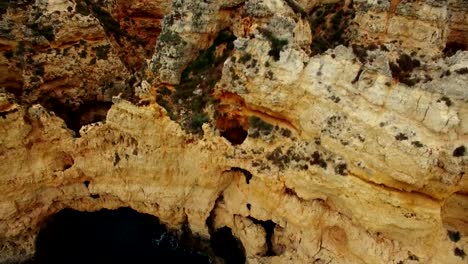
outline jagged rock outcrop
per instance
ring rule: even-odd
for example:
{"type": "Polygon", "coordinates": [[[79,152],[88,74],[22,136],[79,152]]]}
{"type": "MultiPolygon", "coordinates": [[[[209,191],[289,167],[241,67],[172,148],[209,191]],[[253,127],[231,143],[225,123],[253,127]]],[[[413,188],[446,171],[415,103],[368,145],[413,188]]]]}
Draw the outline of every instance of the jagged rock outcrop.
{"type": "Polygon", "coordinates": [[[2,12],[0,39],[0,67],[3,73],[0,79],[1,86],[15,95],[22,103],[29,104],[39,103],[63,118],[71,129],[77,131],[83,125],[105,119],[105,115],[111,104],[112,97],[121,94],[122,98],[133,100],[135,87],[140,81],[145,60],[150,57],[158,34],[159,21],[169,10],[169,6],[152,1],[149,5],[142,1],[134,1],[130,7],[126,1],[98,1],[82,0],[76,1],[57,0],[53,1],[25,1],[21,4],[10,2],[2,12]],[[153,8],[155,4],[159,8],[153,8]]]}
{"type": "MultiPolygon", "coordinates": [[[[65,207],[88,211],[126,206],[156,216],[170,228],[178,229],[187,224],[194,234],[207,238],[212,230],[228,226],[244,246],[248,263],[466,263],[468,248],[468,152],[468,92],[468,65],[466,1],[259,1],[175,1],[162,3],[167,13],[148,70],[137,90],[143,102],[109,93],[106,98],[114,101],[104,121],[81,127],[80,137],[76,137],[63,120],[35,97],[45,90],[56,93],[57,100],[71,100],[79,92],[68,93],[40,79],[48,88],[32,88],[33,81],[22,76],[38,76],[28,68],[14,68],[13,62],[23,57],[15,53],[2,59],[10,70],[0,85],[5,89],[0,96],[0,262],[27,260],[34,252],[34,238],[47,217],[65,207]],[[18,88],[31,92],[17,93],[18,88]]],[[[130,78],[132,63],[114,47],[116,36],[99,27],[96,18],[89,16],[92,26],[82,34],[95,34],[111,46],[113,61],[107,66],[80,68],[87,79],[105,75],[104,69],[130,78]]],[[[61,31],[54,26],[55,39],[70,39],[74,28],[84,24],[70,21],[61,31]]],[[[47,56],[35,45],[32,51],[48,65],[55,65],[60,56],[47,56]]],[[[142,13],[117,8],[110,12],[118,18],[142,13]]],[[[0,49],[13,50],[16,37],[3,38],[0,49]]],[[[14,13],[10,7],[1,23],[13,21],[14,13]]],[[[122,26],[125,37],[141,34],[122,26]]],[[[46,51],[56,40],[46,43],[47,35],[40,37],[46,51]]],[[[93,90],[80,90],[82,97],[92,96],[93,90]]],[[[72,7],[69,17],[80,16],[72,7]]],[[[45,69],[45,75],[61,71],[45,69]]],[[[79,74],[78,68],[70,68],[68,72],[79,74]]],[[[134,1],[135,10],[144,5],[134,1]]],[[[44,22],[37,24],[43,29],[49,25],[44,22]]],[[[87,6],[95,2],[84,1],[87,6]]]]}

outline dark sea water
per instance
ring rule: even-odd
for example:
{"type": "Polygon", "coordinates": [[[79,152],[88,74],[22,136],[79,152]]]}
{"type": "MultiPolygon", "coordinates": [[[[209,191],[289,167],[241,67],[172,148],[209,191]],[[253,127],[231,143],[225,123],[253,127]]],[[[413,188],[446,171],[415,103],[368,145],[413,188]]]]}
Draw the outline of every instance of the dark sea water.
{"type": "Polygon", "coordinates": [[[216,263],[222,258],[226,264],[245,263],[245,257],[242,246],[232,235],[229,228],[224,228],[212,235],[212,240],[205,243],[209,248],[205,251],[193,246],[194,237],[190,239],[191,243],[180,242],[180,236],[168,231],[154,216],[139,213],[129,208],[122,208],[115,210],[102,210],[95,212],[81,212],[69,209],[65,209],[52,216],[40,231],[36,243],[36,253],[33,259],[27,263],[44,264],[53,264],[57,263],[68,264],[89,264],[122,263],[130,264],[163,263],[191,263],[195,264],[216,263]]]}

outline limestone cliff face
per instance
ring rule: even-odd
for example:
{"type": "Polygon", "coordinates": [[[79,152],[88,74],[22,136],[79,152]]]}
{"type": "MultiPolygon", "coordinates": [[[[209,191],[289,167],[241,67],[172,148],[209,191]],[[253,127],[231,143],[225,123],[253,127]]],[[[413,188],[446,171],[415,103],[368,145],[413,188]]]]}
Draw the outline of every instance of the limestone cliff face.
{"type": "Polygon", "coordinates": [[[0,262],[20,261],[34,254],[34,240],[41,225],[50,215],[66,207],[88,211],[126,206],[158,217],[171,228],[177,229],[186,224],[198,236],[209,237],[210,230],[228,226],[246,249],[248,263],[466,263],[468,248],[468,89],[468,21],[466,1],[296,1],[292,0],[154,1],[49,1],[8,6],[2,13],[2,29],[0,66],[2,71],[0,103],[0,262]],[[104,121],[87,125],[94,115],[105,115],[107,108],[84,111],[69,110],[73,117],[82,120],[74,133],[59,116],[56,105],[106,102],[113,102],[104,121]],[[107,81],[115,83],[110,91],[96,89],[107,81]],[[145,41],[139,44],[131,41],[136,35],[145,41]],[[148,47],[153,45],[155,53],[148,57],[148,47]],[[273,228],[265,228],[265,221],[271,221],[273,228]],[[43,14],[36,17],[33,10],[42,10],[43,14]],[[55,100],[40,100],[45,94],[55,100]]]}
{"type": "Polygon", "coordinates": [[[55,0],[53,1],[25,1],[20,3],[8,2],[2,13],[0,39],[0,68],[3,74],[0,78],[0,84],[7,91],[14,94],[22,103],[31,104],[39,103],[63,118],[71,129],[78,131],[81,125],[105,119],[105,114],[110,107],[112,97],[121,94],[123,98],[133,100],[134,86],[140,82],[141,71],[144,70],[145,60],[151,56],[157,36],[160,31],[160,20],[169,10],[168,4],[151,1],[150,5],[142,1],[135,1],[130,5],[125,1],[97,1],[85,0],[75,1],[55,0]]]}

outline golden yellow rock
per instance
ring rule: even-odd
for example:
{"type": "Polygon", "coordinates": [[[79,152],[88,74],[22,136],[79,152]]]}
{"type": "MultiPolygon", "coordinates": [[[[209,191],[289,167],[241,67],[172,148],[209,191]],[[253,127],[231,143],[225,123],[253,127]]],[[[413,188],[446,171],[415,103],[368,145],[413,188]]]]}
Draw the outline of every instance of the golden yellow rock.
{"type": "MultiPolygon", "coordinates": [[[[241,0],[205,1],[135,1],[93,6],[117,20],[104,20],[76,2],[49,0],[37,6],[47,14],[36,21],[40,28],[15,25],[1,34],[0,83],[0,263],[20,262],[34,255],[34,241],[44,221],[65,207],[89,212],[105,208],[127,207],[156,216],[171,229],[179,229],[185,225],[196,235],[208,239],[212,230],[227,226],[242,243],[249,263],[466,263],[468,248],[468,91],[468,69],[466,1],[279,1],[241,0]],[[149,40],[132,42],[132,36],[146,36],[142,28],[152,29],[162,18],[161,34],[155,45],[159,31],[148,33],[149,40]],[[34,44],[18,41],[20,35],[27,36],[34,44]],[[59,27],[48,25],[53,18],[60,19],[59,27]],[[461,238],[454,242],[450,232],[459,232],[461,238]],[[154,44],[154,54],[141,55],[154,44]],[[33,48],[21,54],[21,45],[33,48]]],[[[27,21],[35,16],[19,6],[9,6],[1,20],[2,26],[12,21],[27,21]]]]}

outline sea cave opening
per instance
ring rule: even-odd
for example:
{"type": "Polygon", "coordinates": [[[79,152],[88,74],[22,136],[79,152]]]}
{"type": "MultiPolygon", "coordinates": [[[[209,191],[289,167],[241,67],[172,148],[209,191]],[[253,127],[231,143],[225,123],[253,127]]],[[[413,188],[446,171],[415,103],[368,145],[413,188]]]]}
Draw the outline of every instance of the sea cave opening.
{"type": "Polygon", "coordinates": [[[80,264],[85,263],[89,264],[120,263],[154,263],[213,263],[208,254],[192,247],[181,243],[175,233],[167,230],[165,226],[159,222],[158,218],[148,214],[139,213],[131,208],[120,208],[115,210],[104,209],[93,212],[83,212],[70,209],[63,209],[49,218],[41,229],[36,240],[36,252],[33,259],[27,263],[47,264],[56,263],[80,264]]]}

